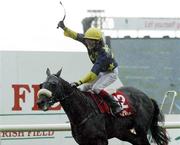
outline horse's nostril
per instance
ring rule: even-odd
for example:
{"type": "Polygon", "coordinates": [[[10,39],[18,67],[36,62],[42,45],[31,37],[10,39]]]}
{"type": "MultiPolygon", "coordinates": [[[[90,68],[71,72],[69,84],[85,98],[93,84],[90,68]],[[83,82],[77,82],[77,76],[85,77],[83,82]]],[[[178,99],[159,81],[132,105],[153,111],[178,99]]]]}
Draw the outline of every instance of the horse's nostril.
{"type": "Polygon", "coordinates": [[[43,105],[43,102],[41,101],[37,101],[37,103],[35,104],[37,104],[39,109],[42,109],[43,105]]]}
{"type": "Polygon", "coordinates": [[[41,103],[41,101],[37,101],[37,103],[35,104],[40,105],[41,103]]]}

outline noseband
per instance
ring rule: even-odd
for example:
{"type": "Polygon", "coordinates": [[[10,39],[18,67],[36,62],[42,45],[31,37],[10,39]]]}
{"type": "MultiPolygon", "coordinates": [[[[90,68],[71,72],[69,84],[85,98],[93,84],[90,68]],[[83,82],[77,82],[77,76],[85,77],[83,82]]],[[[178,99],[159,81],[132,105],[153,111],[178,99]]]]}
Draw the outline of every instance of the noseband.
{"type": "MultiPolygon", "coordinates": [[[[64,94],[65,90],[63,86],[59,84],[62,84],[60,83],[61,81],[57,76],[53,74],[54,75],[50,75],[52,76],[56,79],[58,80],[56,91],[53,92],[47,89],[45,90],[48,90],[49,94],[51,93],[51,98],[53,99],[51,99],[53,102],[64,101],[67,99],[73,94],[74,90],[73,88],[73,90],[70,94],[66,95],[65,96],[65,92],[64,94]],[[58,97],[56,93],[57,89],[60,89],[58,96],[59,95],[62,97],[58,97]]],[[[47,81],[50,80],[48,79],[50,76],[46,79],[48,80],[45,82],[44,83],[49,84],[51,83],[47,81]]]]}

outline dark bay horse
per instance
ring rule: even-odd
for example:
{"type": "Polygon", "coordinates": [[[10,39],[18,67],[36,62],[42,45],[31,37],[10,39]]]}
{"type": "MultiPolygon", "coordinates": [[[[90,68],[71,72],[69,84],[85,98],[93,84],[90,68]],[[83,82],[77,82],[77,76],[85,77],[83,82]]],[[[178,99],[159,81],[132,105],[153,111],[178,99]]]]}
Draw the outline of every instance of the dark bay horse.
{"type": "Polygon", "coordinates": [[[40,85],[40,89],[38,93],[38,101],[37,103],[40,109],[47,111],[50,106],[56,102],[60,102],[63,108],[69,119],[71,125],[72,135],[77,143],[80,145],[108,145],[108,139],[115,137],[123,141],[126,141],[134,145],[150,145],[150,144],[147,138],[148,131],[150,131],[152,135],[152,139],[156,142],[157,145],[168,145],[169,140],[166,134],[166,130],[161,126],[159,126],[158,122],[164,122],[164,116],[160,111],[156,101],[150,98],[144,93],[136,88],[130,87],[123,87],[117,90],[124,92],[128,97],[130,104],[134,110],[135,113],[132,115],[124,117],[116,117],[110,114],[105,113],[101,113],[95,103],[91,98],[86,96],[85,94],[75,87],[71,87],[69,83],[60,77],[62,69],[55,74],[51,74],[48,68],[46,72],[47,76],[46,81],[40,85]],[[133,128],[134,132],[131,131],[133,128]]]}

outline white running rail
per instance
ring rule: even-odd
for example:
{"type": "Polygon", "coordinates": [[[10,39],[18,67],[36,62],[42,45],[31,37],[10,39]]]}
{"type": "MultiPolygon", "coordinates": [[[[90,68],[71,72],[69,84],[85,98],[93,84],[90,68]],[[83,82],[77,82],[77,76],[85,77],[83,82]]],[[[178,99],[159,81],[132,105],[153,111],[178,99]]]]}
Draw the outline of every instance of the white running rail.
{"type": "MultiPolygon", "coordinates": [[[[0,125],[0,131],[70,131],[71,129],[70,124],[68,123],[64,124],[26,124],[16,125],[18,124],[10,125],[0,125]]],[[[175,129],[180,128],[180,122],[165,122],[165,124],[161,126],[165,126],[163,127],[170,129],[175,129]]]]}
{"type": "Polygon", "coordinates": [[[0,131],[70,131],[71,129],[70,124],[68,123],[64,124],[22,124],[18,125],[20,124],[16,125],[18,124],[4,125],[0,125],[0,131]]]}
{"type": "Polygon", "coordinates": [[[164,96],[160,109],[161,110],[162,110],[165,103],[165,101],[169,96],[169,98],[172,97],[172,101],[170,106],[169,111],[168,113],[171,114],[172,112],[173,106],[175,101],[176,95],[177,97],[177,92],[174,90],[169,90],[171,91],[167,91],[164,96]],[[171,95],[172,95],[172,96],[171,97],[171,95]]]}

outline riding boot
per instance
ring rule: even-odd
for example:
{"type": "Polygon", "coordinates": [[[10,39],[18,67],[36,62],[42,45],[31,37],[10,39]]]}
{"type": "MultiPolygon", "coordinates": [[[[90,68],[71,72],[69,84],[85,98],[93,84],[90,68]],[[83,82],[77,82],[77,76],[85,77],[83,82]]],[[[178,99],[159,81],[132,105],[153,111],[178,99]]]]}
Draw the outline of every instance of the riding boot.
{"type": "Polygon", "coordinates": [[[111,109],[111,113],[114,115],[118,115],[123,109],[121,104],[111,95],[106,92],[107,91],[101,90],[101,92],[99,94],[108,105],[111,109]]]}

